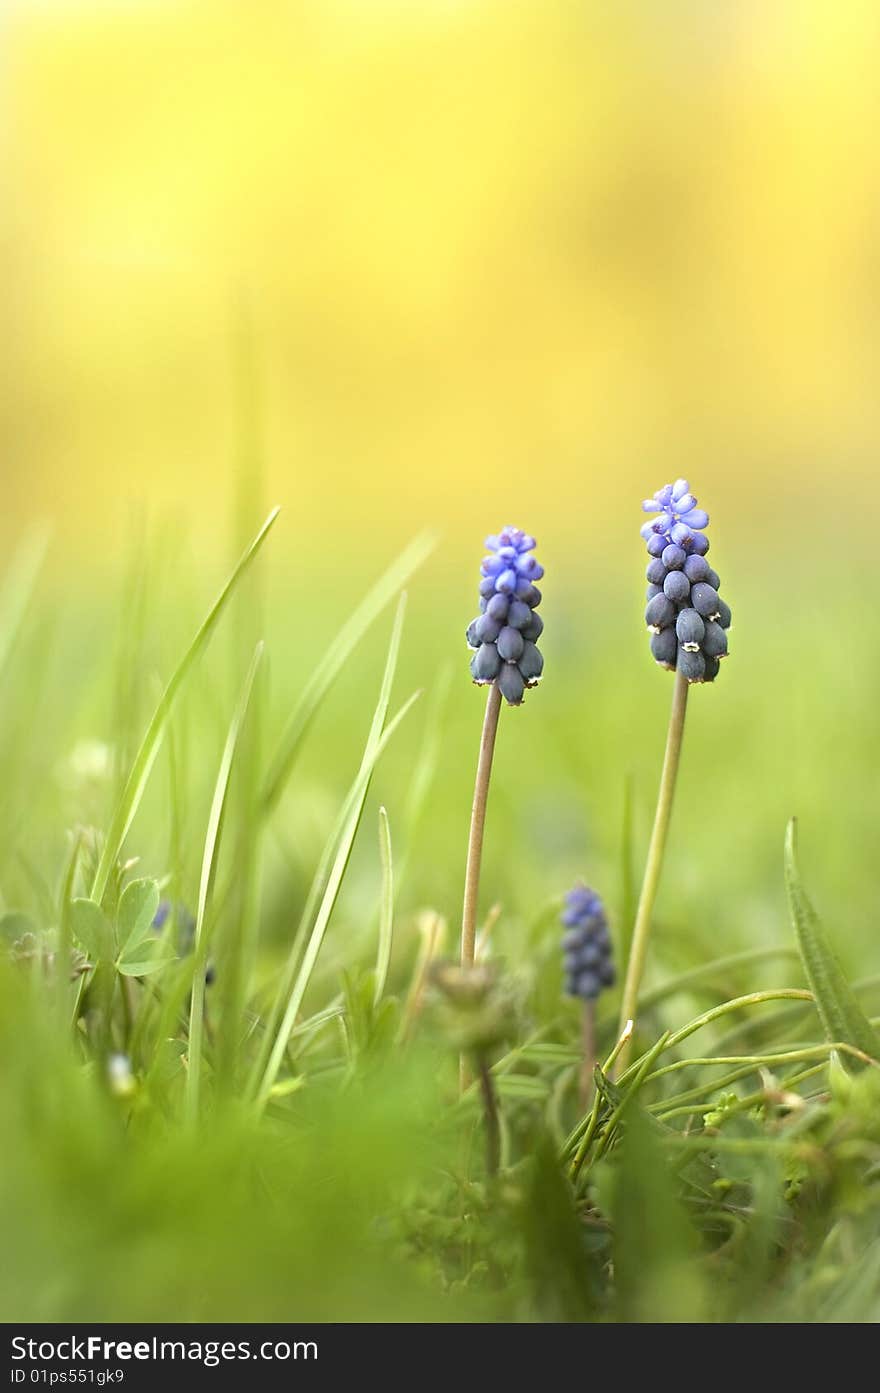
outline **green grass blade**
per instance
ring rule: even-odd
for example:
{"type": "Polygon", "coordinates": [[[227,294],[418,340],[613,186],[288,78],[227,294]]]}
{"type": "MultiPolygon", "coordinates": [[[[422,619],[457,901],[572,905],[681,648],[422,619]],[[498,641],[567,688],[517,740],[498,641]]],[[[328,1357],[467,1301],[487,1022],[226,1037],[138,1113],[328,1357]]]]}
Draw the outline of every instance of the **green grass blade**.
{"type": "Polygon", "coordinates": [[[379,807],[379,840],[382,881],[377,958],[375,974],[374,1005],[378,1006],[384,992],[391,956],[393,932],[394,886],[392,850],[389,821],[385,807],[379,807]]]}
{"type": "Polygon", "coordinates": [[[113,815],[91,890],[91,898],[97,902],[102,900],[110,876],[142,798],[172,710],[178,694],[195,663],[207,645],[226,605],[241,578],[256,556],[281,511],[275,507],[245,552],[217,598],[163,692],[131,767],[124,789],[113,815]]]}
{"type": "Polygon", "coordinates": [[[797,853],[797,820],[792,818],[788,826],[785,844],[785,879],[793,925],[804,969],[815,999],[822,1026],[829,1041],[844,1041],[875,1059],[880,1059],[880,1039],[865,1015],[832,949],[821,921],[805,893],[800,875],[797,853]]]}
{"type": "Polygon", "coordinates": [[[634,778],[631,772],[625,776],[624,786],[621,839],[620,880],[620,918],[618,928],[618,961],[625,964],[629,958],[637,904],[637,890],[634,848],[634,805],[635,799],[634,778]]]}
{"type": "Polygon", "coordinates": [[[390,738],[418,695],[414,694],[389,725],[385,724],[400,646],[406,598],[404,593],[398,604],[382,683],[360,767],[326,845],[291,949],[254,1072],[254,1082],[263,1074],[258,1097],[265,1100],[275,1079],[335,903],[357,831],[375,765],[390,738]],[[300,954],[311,925],[311,934],[300,966],[300,954]],[[277,1026],[283,1008],[283,1021],[277,1026]]]}
{"type": "Polygon", "coordinates": [[[2,673],[13,647],[46,555],[48,544],[48,533],[44,528],[33,532],[22,541],[15,553],[0,594],[0,675],[2,673]]]}
{"type": "Polygon", "coordinates": [[[269,812],[276,805],[292,769],[304,737],[321,702],[350,655],[366,631],[394,596],[424,562],[436,545],[434,535],[424,532],[414,539],[382,576],[341,629],[307,682],[283,732],[265,779],[262,796],[265,809],[269,812]]]}
{"type": "Polygon", "coordinates": [[[240,734],[245,720],[256,675],[263,652],[264,643],[258,642],[228,732],[217,776],[209,817],[202,862],[193,953],[194,973],[190,1009],[188,1063],[186,1086],[186,1112],[191,1122],[195,1119],[198,1109],[204,1011],[205,971],[208,942],[206,923],[215,876],[230,776],[240,734]]]}

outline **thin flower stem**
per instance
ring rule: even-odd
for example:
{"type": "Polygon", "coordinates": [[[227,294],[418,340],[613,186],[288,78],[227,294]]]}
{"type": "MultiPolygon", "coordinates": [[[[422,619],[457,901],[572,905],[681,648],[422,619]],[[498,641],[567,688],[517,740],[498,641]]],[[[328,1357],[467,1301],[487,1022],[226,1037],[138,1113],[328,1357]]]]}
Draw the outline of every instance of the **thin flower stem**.
{"type": "Polygon", "coordinates": [[[497,1175],[500,1163],[500,1125],[496,1093],[490,1068],[485,1053],[481,1051],[478,1056],[477,1065],[486,1126],[487,1172],[489,1176],[497,1175]]]}
{"type": "MultiPolygon", "coordinates": [[[[496,681],[489,688],[480,745],[469,833],[465,880],[461,942],[461,963],[466,969],[474,964],[480,874],[486,812],[491,772],[501,702],[501,693],[496,681]]],[[[468,1063],[463,1055],[461,1063],[461,1086],[463,1092],[469,1081],[468,1063]]]]}
{"type": "Polygon", "coordinates": [[[596,1060],[595,999],[588,999],[583,1002],[582,1025],[582,1056],[579,1087],[581,1108],[585,1112],[589,1104],[593,1087],[593,1076],[596,1060]]]}
{"type": "MultiPolygon", "coordinates": [[[[635,1020],[640,987],[645,965],[650,934],[652,914],[661,876],[664,853],[670,823],[683,737],[689,684],[680,673],[676,673],[666,747],[654,822],[633,934],[620,1012],[620,1030],[630,1018],[635,1020]]],[[[618,1073],[625,1068],[631,1046],[628,1040],[618,1060],[618,1073]]]]}

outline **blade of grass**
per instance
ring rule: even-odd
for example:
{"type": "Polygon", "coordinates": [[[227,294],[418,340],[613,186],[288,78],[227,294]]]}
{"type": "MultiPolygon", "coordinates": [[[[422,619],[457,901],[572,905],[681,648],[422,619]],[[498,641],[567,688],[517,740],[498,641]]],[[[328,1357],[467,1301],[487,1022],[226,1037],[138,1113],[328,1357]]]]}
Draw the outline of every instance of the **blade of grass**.
{"type": "Polygon", "coordinates": [[[278,802],[295,762],[304,737],[324,697],[365,632],[390,601],[422,564],[434,548],[436,541],[432,534],[424,533],[414,539],[386,571],[341,629],[314,670],[304,688],[283,732],[263,785],[262,800],[265,811],[270,812],[278,802]]]}
{"type": "Polygon", "coordinates": [[[113,815],[89,896],[99,904],[105,893],[110,876],[142,798],[172,710],[178,694],[195,663],[205,648],[238,582],[256,556],[281,511],[275,507],[243,555],[218,596],[164,690],[133,762],[121,796],[113,815]]]}
{"type": "Polygon", "coordinates": [[[385,723],[399,651],[406,599],[405,593],[400,599],[391,636],[384,675],[360,768],[325,847],[291,950],[265,1035],[265,1045],[257,1059],[253,1078],[263,1071],[257,1099],[264,1102],[275,1079],[335,903],[357,831],[376,762],[399,724],[419,694],[414,694],[386,728],[385,723]],[[311,924],[311,935],[300,966],[300,953],[311,924]],[[286,1005],[280,1027],[275,1027],[286,999],[286,1005]]]}
{"type": "Polygon", "coordinates": [[[394,887],[392,848],[389,821],[385,807],[379,807],[379,842],[382,873],[382,883],[377,958],[375,973],[374,1005],[378,1006],[384,992],[391,956],[393,933],[394,887]]]}
{"type": "Polygon", "coordinates": [[[842,1040],[874,1059],[880,1058],[880,1038],[871,1026],[842,970],[819,918],[803,888],[797,857],[797,819],[792,819],[788,825],[785,844],[785,879],[793,925],[805,972],[813,993],[824,1031],[829,1041],[842,1040]]]}
{"type": "Polygon", "coordinates": [[[230,776],[240,734],[245,720],[256,675],[263,652],[263,642],[258,642],[228,732],[215,785],[205,841],[200,882],[193,954],[194,973],[190,1009],[188,1063],[185,1102],[187,1116],[191,1123],[195,1121],[198,1111],[204,1011],[205,973],[209,935],[206,923],[215,876],[230,776]]]}

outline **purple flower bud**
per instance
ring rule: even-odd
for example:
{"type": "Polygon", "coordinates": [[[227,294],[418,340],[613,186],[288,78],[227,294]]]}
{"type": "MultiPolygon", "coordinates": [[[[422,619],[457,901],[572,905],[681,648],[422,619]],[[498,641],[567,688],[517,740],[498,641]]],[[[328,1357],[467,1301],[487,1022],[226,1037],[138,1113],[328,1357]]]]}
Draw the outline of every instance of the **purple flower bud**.
{"type": "Polygon", "coordinates": [[[706,582],[700,582],[693,586],[691,592],[691,604],[694,609],[705,618],[714,618],[718,612],[718,592],[706,582]]]}
{"type": "Polygon", "coordinates": [[[613,956],[605,911],[599,896],[583,884],[568,892],[561,921],[567,930],[562,939],[566,993],[588,1001],[596,998],[604,986],[610,985],[614,979],[613,956]]]}
{"type": "Polygon", "coordinates": [[[703,681],[705,672],[705,659],[699,651],[693,652],[681,647],[678,654],[677,671],[691,683],[703,681]]]}
{"type": "Polygon", "coordinates": [[[501,665],[501,661],[497,646],[493,643],[487,643],[482,644],[471,661],[470,668],[474,680],[480,684],[492,682],[498,676],[501,665]]]}
{"type": "Polygon", "coordinates": [[[492,619],[500,623],[504,623],[507,617],[509,602],[505,595],[496,593],[488,600],[486,613],[492,619]]]}
{"type": "Polygon", "coordinates": [[[502,659],[507,662],[516,662],[522,654],[524,642],[521,632],[513,627],[505,626],[501,631],[498,637],[497,644],[498,651],[502,659]]]}
{"type": "Polygon", "coordinates": [[[510,704],[520,705],[526,686],[533,686],[543,670],[543,659],[535,644],[543,629],[543,622],[535,612],[543,597],[534,582],[543,575],[543,569],[531,553],[536,545],[534,537],[516,528],[507,527],[485,539],[488,552],[481,565],[480,598],[481,615],[467,629],[468,644],[477,651],[471,661],[471,672],[475,682],[483,684],[497,682],[501,693],[510,704]]]}
{"type": "Polygon", "coordinates": [[[728,641],[726,632],[718,622],[708,621],[705,626],[705,633],[702,645],[704,656],[719,659],[727,655],[728,649],[728,641]]]}
{"type": "Polygon", "coordinates": [[[665,548],[662,554],[662,561],[667,570],[679,570],[683,568],[687,559],[687,555],[683,549],[673,544],[669,544],[665,548]]]}
{"type": "Polygon", "coordinates": [[[475,628],[475,635],[480,643],[494,643],[497,638],[500,631],[500,624],[494,620],[487,614],[486,614],[476,621],[475,628]]]}
{"type": "Polygon", "coordinates": [[[676,610],[673,601],[665,594],[661,592],[649,601],[645,611],[645,623],[652,632],[657,632],[674,624],[676,615],[676,610]]]}
{"type": "Polygon", "coordinates": [[[661,557],[667,545],[666,539],[662,534],[654,532],[650,534],[647,544],[647,549],[650,556],[657,558],[661,557]]]}
{"type": "Polygon", "coordinates": [[[523,646],[523,650],[518,661],[517,665],[522,676],[528,685],[540,677],[543,670],[543,657],[534,643],[526,641],[523,646]]]}
{"type": "Polygon", "coordinates": [[[524,601],[515,599],[510,602],[507,614],[507,624],[513,628],[522,630],[532,617],[532,610],[524,601]]]}
{"type": "Polygon", "coordinates": [[[501,670],[497,680],[501,693],[510,705],[515,705],[521,704],[525,688],[525,681],[515,663],[506,662],[501,665],[501,670]]]}
{"type": "Polygon", "coordinates": [[[710,569],[704,557],[694,553],[687,557],[684,567],[684,572],[688,580],[692,583],[708,580],[710,569]]]}
{"type": "Polygon", "coordinates": [[[678,644],[674,628],[668,627],[653,635],[650,644],[652,654],[656,662],[673,671],[677,662],[678,644]]]}
{"type": "Polygon", "coordinates": [[[649,582],[661,586],[663,585],[667,575],[667,571],[661,559],[656,558],[651,560],[646,569],[646,577],[649,582]]]}
{"type": "Polygon", "coordinates": [[[683,603],[689,598],[691,587],[683,571],[670,571],[665,580],[664,587],[665,595],[673,602],[677,604],[683,603]]]}
{"type": "Polygon", "coordinates": [[[679,613],[676,623],[676,633],[678,641],[682,646],[690,651],[699,651],[705,632],[704,620],[695,609],[687,608],[679,613]]]}

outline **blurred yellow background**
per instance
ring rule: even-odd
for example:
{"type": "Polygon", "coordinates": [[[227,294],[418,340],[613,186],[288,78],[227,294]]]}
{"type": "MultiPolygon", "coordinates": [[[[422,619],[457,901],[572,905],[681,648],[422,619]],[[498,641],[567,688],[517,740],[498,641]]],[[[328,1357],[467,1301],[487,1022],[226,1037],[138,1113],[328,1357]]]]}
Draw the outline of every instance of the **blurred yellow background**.
{"type": "Polygon", "coordinates": [[[35,3],[6,3],[2,39],[2,503],[0,539],[7,547],[29,519],[54,519],[56,558],[113,556],[122,550],[132,507],[188,519],[197,547],[213,546],[231,514],[240,431],[242,321],[251,325],[267,464],[266,497],[288,508],[283,555],[302,561],[339,535],[378,561],[427,521],[440,526],[454,555],[476,554],[483,532],[511,520],[574,561],[625,545],[634,565],[641,496],[684,472],[727,536],[792,537],[813,524],[853,545],[870,538],[876,499],[880,166],[876,149],[880,10],[872,0],[588,3],[582,0],[213,0],[203,3],[35,3]]]}

